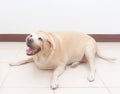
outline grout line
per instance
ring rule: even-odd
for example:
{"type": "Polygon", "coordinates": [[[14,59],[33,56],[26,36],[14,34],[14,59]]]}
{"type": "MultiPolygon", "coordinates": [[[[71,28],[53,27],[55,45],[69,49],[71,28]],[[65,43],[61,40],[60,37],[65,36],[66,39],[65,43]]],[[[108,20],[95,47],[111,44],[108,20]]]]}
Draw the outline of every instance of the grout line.
{"type": "Polygon", "coordinates": [[[55,94],[55,90],[51,90],[53,91],[53,94],[55,94]]]}
{"type": "MultiPolygon", "coordinates": [[[[4,86],[1,88],[51,88],[49,87],[32,87],[26,86],[28,87],[20,86],[22,87],[18,86],[20,87],[12,86],[13,87],[9,86],[4,86]]],[[[103,87],[60,87],[57,89],[62,88],[92,88],[96,89],[101,88],[105,88],[105,86],[103,87]]],[[[108,87],[111,88],[120,88],[120,87],[108,87]]]]}
{"type": "Polygon", "coordinates": [[[3,87],[3,85],[7,78],[11,68],[9,67],[8,71],[5,76],[2,82],[1,81],[1,86],[0,87],[3,87]]]}
{"type": "Polygon", "coordinates": [[[105,89],[107,90],[109,94],[112,94],[111,90],[109,88],[105,83],[101,77],[100,77],[98,73],[99,80],[100,79],[103,84],[105,89]]]}

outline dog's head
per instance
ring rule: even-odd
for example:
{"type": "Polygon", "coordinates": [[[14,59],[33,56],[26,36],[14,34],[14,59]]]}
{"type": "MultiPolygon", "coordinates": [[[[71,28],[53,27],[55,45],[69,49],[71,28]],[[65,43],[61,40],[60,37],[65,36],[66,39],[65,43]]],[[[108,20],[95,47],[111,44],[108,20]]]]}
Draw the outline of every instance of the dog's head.
{"type": "Polygon", "coordinates": [[[51,39],[48,34],[47,32],[41,31],[37,31],[33,33],[32,33],[26,37],[26,44],[28,48],[26,51],[26,54],[29,55],[34,55],[47,49],[49,49],[53,48],[53,45],[51,39]]]}

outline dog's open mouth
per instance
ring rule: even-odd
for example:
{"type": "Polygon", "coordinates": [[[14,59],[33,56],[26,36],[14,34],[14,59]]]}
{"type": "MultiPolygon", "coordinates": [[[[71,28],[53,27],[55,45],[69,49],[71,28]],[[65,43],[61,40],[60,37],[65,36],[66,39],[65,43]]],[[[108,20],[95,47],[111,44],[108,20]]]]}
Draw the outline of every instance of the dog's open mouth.
{"type": "Polygon", "coordinates": [[[26,54],[29,55],[34,55],[40,51],[42,49],[40,48],[36,49],[34,48],[30,48],[30,47],[26,50],[26,54]]]}

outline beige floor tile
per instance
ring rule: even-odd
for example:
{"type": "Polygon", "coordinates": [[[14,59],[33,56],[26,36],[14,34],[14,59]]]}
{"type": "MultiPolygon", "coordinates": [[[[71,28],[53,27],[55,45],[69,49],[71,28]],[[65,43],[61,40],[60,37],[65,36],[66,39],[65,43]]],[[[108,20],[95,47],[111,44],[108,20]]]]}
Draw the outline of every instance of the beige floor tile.
{"type": "Polygon", "coordinates": [[[3,87],[50,87],[50,81],[51,75],[51,71],[41,70],[40,70],[32,63],[30,63],[28,64],[23,65],[19,66],[11,67],[9,74],[6,80],[3,85],[3,87]]]}
{"type": "Polygon", "coordinates": [[[9,67],[7,63],[0,63],[0,87],[1,87],[3,82],[7,76],[9,69],[9,67]]]}
{"type": "Polygon", "coordinates": [[[89,72],[87,64],[83,63],[85,64],[81,64],[75,68],[68,68],[59,79],[60,88],[61,87],[83,87],[81,88],[86,87],[104,87],[104,86],[100,80],[97,76],[97,72],[96,75],[95,81],[91,82],[90,83],[87,79],[89,72]]]}
{"type": "Polygon", "coordinates": [[[105,42],[98,42],[97,45],[98,43],[98,47],[100,50],[101,54],[105,55],[103,56],[113,57],[117,57],[119,60],[120,54],[120,42],[114,42],[116,43],[112,42],[108,43],[110,42],[105,43],[107,42],[103,43],[105,42]]]}
{"type": "Polygon", "coordinates": [[[110,88],[110,90],[112,93],[113,94],[120,94],[120,88],[110,88]]]}
{"type": "Polygon", "coordinates": [[[17,54],[19,53],[21,47],[22,48],[23,48],[23,44],[25,43],[19,42],[21,43],[17,42],[0,42],[0,62],[2,62],[6,61],[4,62],[8,61],[9,61],[9,62],[14,60],[15,59],[17,54]]]}
{"type": "Polygon", "coordinates": [[[29,57],[31,56],[26,55],[26,47],[24,46],[19,52],[16,56],[16,61],[19,61],[29,57]]]}
{"type": "MultiPolygon", "coordinates": [[[[104,61],[105,60],[97,59],[97,60],[96,64],[98,73],[101,79],[105,83],[107,87],[120,87],[120,79],[119,81],[120,77],[120,74],[119,76],[120,72],[120,62],[119,58],[117,59],[119,60],[115,61],[116,63],[104,61]]],[[[120,57],[120,43],[112,43],[110,46],[110,42],[108,48],[107,47],[103,49],[102,52],[105,56],[106,53],[112,57],[112,56],[115,57],[119,57],[120,57]],[[106,50],[107,49],[109,50],[106,50]]],[[[101,45],[105,47],[103,44],[101,45]]],[[[105,45],[107,46],[107,44],[105,45]]]]}
{"type": "Polygon", "coordinates": [[[120,42],[97,42],[98,47],[103,47],[108,48],[108,47],[112,48],[116,48],[116,47],[120,46],[120,42]]]}
{"type": "Polygon", "coordinates": [[[1,88],[0,90],[0,94],[53,94],[53,91],[51,89],[47,88],[1,88]]]}
{"type": "Polygon", "coordinates": [[[99,63],[98,73],[100,77],[106,85],[108,87],[120,87],[120,64],[119,63],[115,63],[113,64],[105,62],[105,63],[102,62],[101,64],[99,63]]]}
{"type": "Polygon", "coordinates": [[[8,63],[5,61],[11,62],[15,59],[13,58],[16,58],[16,53],[17,55],[18,50],[14,50],[10,49],[12,50],[8,49],[6,50],[0,49],[0,62],[4,62],[8,63]]]}
{"type": "Polygon", "coordinates": [[[24,42],[0,42],[0,46],[1,44],[0,49],[8,49],[6,48],[10,49],[22,47],[20,46],[23,45],[24,42]]]}
{"type": "MultiPolygon", "coordinates": [[[[33,94],[35,90],[36,92],[36,94],[40,91],[43,91],[43,94],[46,93],[44,94],[48,93],[46,88],[43,88],[44,87],[48,87],[49,89],[50,84],[50,80],[52,72],[51,71],[41,70],[37,69],[35,65],[31,63],[32,64],[27,64],[20,66],[14,67],[10,67],[10,71],[9,68],[9,67],[7,63],[16,62],[27,57],[25,53],[26,47],[25,42],[15,43],[6,43],[2,42],[4,43],[0,43],[0,68],[0,87],[4,79],[4,82],[2,86],[3,87],[0,94],[9,94],[7,93],[11,92],[16,94],[17,91],[21,91],[22,93],[20,94],[26,94],[28,93],[33,94]],[[9,69],[9,73],[6,77],[6,75],[8,72],[9,69]],[[31,87],[31,93],[29,92],[30,90],[31,87]],[[6,79],[4,78],[7,77],[6,79]],[[15,93],[14,91],[15,89],[15,93]]],[[[88,68],[86,64],[80,64],[78,67],[74,68],[69,68],[60,76],[59,80],[59,84],[60,88],[57,90],[56,90],[55,94],[66,94],[68,93],[73,94],[71,93],[77,94],[81,93],[86,94],[108,94],[108,92],[102,87],[105,87],[103,83],[104,82],[107,87],[113,87],[115,88],[110,88],[113,94],[118,94],[115,92],[119,92],[120,84],[120,80],[119,82],[120,76],[120,66],[119,59],[117,63],[110,63],[98,58],[96,60],[97,73],[95,82],[90,82],[87,80],[87,76],[89,72],[88,68]]],[[[99,48],[102,54],[105,55],[112,57],[120,57],[120,43],[98,43],[99,48]]]]}
{"type": "Polygon", "coordinates": [[[104,88],[59,88],[61,89],[57,89],[55,92],[55,94],[109,94],[107,90],[104,88]]]}

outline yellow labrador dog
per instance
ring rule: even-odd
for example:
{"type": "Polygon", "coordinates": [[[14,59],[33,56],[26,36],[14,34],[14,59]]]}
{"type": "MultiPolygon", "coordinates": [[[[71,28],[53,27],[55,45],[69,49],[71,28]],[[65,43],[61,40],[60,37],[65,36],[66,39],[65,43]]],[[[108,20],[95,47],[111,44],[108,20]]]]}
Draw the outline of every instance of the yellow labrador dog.
{"type": "Polygon", "coordinates": [[[12,65],[19,65],[34,61],[37,66],[41,69],[52,69],[54,70],[52,75],[51,82],[51,88],[54,89],[58,87],[58,77],[64,72],[66,65],[71,64],[71,66],[73,66],[78,65],[82,60],[84,56],[85,58],[85,59],[88,63],[90,67],[90,73],[88,77],[89,82],[90,81],[94,81],[95,77],[95,72],[96,72],[94,60],[95,58],[95,56],[97,56],[106,60],[112,60],[112,58],[103,57],[100,53],[97,47],[96,42],[93,38],[88,35],[78,32],[51,32],[37,31],[27,36],[26,40],[26,44],[28,47],[27,51],[26,49],[26,54],[32,57],[30,57],[26,59],[21,61],[14,64],[9,64],[12,65]]]}

